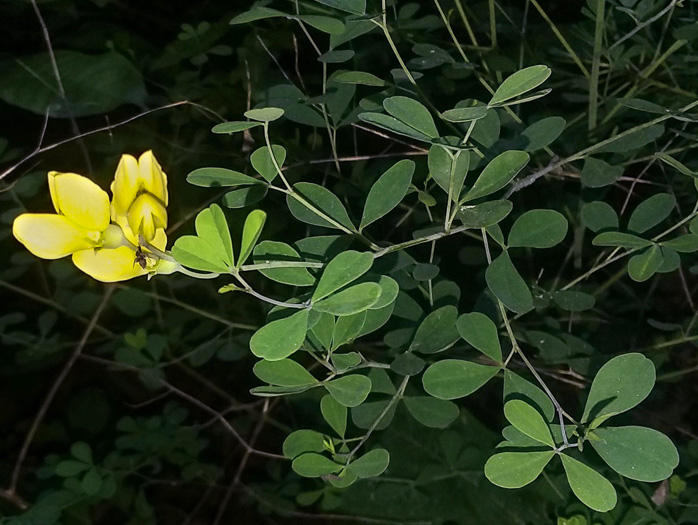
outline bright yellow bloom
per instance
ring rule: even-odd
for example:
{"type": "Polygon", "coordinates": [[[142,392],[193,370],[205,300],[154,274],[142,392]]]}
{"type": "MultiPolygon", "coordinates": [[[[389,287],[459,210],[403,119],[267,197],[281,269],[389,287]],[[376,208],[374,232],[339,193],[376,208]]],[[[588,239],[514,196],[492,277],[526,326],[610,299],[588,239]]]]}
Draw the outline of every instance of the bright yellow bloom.
{"type": "Polygon", "coordinates": [[[138,164],[132,156],[123,155],[112,189],[115,193],[111,207],[108,194],[92,181],[74,173],[49,172],[48,178],[50,193],[56,214],[23,214],[14,219],[13,234],[34,255],[47,259],[56,259],[71,255],[75,266],[98,281],[109,282],[121,281],[148,274],[173,272],[179,267],[176,263],[161,259],[141,244],[140,234],[147,244],[162,252],[166,249],[167,239],[164,229],[167,221],[165,206],[167,202],[166,178],[150,151],[142,155],[138,164]],[[132,163],[136,166],[136,176],[133,176],[132,163]],[[118,224],[110,224],[111,216],[118,224]]]}
{"type": "Polygon", "coordinates": [[[122,227],[128,236],[127,228],[134,236],[142,235],[147,242],[154,239],[158,230],[167,228],[167,212],[166,207],[168,203],[167,178],[161,167],[150,150],[141,155],[137,161],[132,155],[123,155],[117,168],[116,175],[111,187],[113,195],[111,214],[113,220],[122,227]]]}

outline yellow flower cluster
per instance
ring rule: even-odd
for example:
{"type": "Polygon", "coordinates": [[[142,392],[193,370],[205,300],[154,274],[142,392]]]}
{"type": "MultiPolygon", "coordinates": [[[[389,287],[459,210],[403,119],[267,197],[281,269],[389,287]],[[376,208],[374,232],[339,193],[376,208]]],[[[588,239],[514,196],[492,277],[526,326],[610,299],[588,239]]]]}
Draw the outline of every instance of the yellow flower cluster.
{"type": "Polygon", "coordinates": [[[166,247],[167,206],[168,202],[167,177],[151,151],[147,151],[137,159],[130,155],[122,155],[111,188],[113,198],[110,204],[108,194],[88,178],[72,173],[48,172],[49,189],[56,214],[22,214],[15,219],[12,233],[34,255],[47,259],[56,259],[71,255],[75,266],[98,281],[109,282],[121,281],[148,274],[171,273],[177,269],[176,263],[158,257],[157,251],[163,252],[166,247]]]}

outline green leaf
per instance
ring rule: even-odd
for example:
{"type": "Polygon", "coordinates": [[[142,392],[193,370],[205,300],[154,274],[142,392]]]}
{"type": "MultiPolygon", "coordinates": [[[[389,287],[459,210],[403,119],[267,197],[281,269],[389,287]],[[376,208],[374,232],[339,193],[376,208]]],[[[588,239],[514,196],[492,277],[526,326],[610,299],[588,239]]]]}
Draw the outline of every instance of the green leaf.
{"type": "Polygon", "coordinates": [[[679,463],[679,457],[677,449],[668,437],[662,433],[650,428],[634,426],[611,428],[598,428],[589,435],[589,442],[605,462],[614,470],[623,476],[634,480],[648,482],[657,482],[669,478],[679,463]]]}
{"type": "Polygon", "coordinates": [[[339,74],[334,77],[335,81],[340,83],[353,84],[381,87],[385,85],[385,81],[378,77],[370,73],[361,71],[348,71],[339,74]]]}
{"type": "Polygon", "coordinates": [[[218,134],[230,134],[251,129],[258,126],[263,125],[259,122],[237,121],[231,121],[218,124],[212,128],[211,132],[218,134]]]}
{"type": "Polygon", "coordinates": [[[623,173],[623,166],[612,166],[604,161],[591,157],[587,157],[584,162],[581,174],[581,181],[584,186],[594,188],[606,186],[614,183],[623,173]]]}
{"type": "Polygon", "coordinates": [[[292,469],[301,476],[310,478],[319,477],[338,472],[342,469],[342,465],[336,463],[321,454],[310,452],[301,455],[295,458],[292,463],[292,469]]]}
{"type": "Polygon", "coordinates": [[[411,376],[419,374],[424,369],[425,361],[409,351],[398,355],[392,362],[390,365],[390,369],[397,374],[405,376],[411,376]]]}
{"type": "Polygon", "coordinates": [[[358,114],[359,119],[365,122],[395,133],[402,135],[424,142],[431,142],[431,137],[413,128],[394,117],[380,113],[368,112],[358,114]]]}
{"type": "Polygon", "coordinates": [[[555,443],[549,428],[543,417],[537,409],[524,401],[519,399],[514,399],[507,402],[504,407],[504,413],[507,420],[516,428],[521,432],[539,442],[555,448],[555,443]]]}
{"type": "Polygon", "coordinates": [[[69,460],[63,460],[55,465],[54,470],[55,474],[61,477],[74,477],[91,468],[90,464],[87,464],[81,461],[69,460]]]}
{"type": "Polygon", "coordinates": [[[513,204],[507,200],[494,200],[475,205],[464,205],[460,207],[457,217],[462,222],[463,226],[474,229],[478,229],[488,227],[498,223],[509,215],[513,208],[513,204]]]}
{"type": "Polygon", "coordinates": [[[386,111],[392,116],[418,132],[430,138],[437,138],[439,134],[431,114],[427,108],[419,102],[414,99],[402,96],[394,96],[384,99],[383,104],[386,111]]]}
{"type": "Polygon", "coordinates": [[[521,399],[538,410],[544,417],[547,422],[551,422],[555,417],[555,408],[549,397],[538,387],[525,379],[506,369],[504,376],[504,399],[505,403],[515,399],[521,399]]]}
{"type": "Polygon", "coordinates": [[[500,367],[483,365],[463,360],[447,359],[433,364],[425,371],[422,380],[425,391],[432,396],[441,399],[450,400],[464,397],[476,391],[498,373],[500,367]]]}
{"type": "Polygon", "coordinates": [[[390,461],[390,456],[387,450],[378,448],[371,450],[359,458],[351,462],[347,467],[348,470],[360,478],[367,478],[379,476],[387,469],[390,461]]]}
{"type": "Polygon", "coordinates": [[[669,110],[655,103],[645,100],[641,99],[629,98],[621,98],[616,101],[623,106],[638,110],[640,111],[658,114],[666,114],[669,110]]]}
{"type": "Polygon", "coordinates": [[[684,253],[693,253],[698,251],[698,235],[692,234],[685,234],[670,240],[661,242],[662,246],[669,248],[677,252],[684,253]]]}
{"type": "MultiPolygon", "coordinates": [[[[332,339],[332,348],[336,349],[353,340],[360,334],[366,319],[366,310],[353,315],[339,317],[335,324],[332,339]]],[[[360,358],[357,353],[356,356],[360,363],[360,358]]],[[[336,353],[331,356],[335,357],[336,353]]]]}
{"type": "Polygon", "coordinates": [[[253,7],[253,8],[233,18],[230,22],[231,25],[246,24],[259,20],[280,17],[287,17],[287,14],[272,8],[262,7],[253,7]]]}
{"type": "Polygon", "coordinates": [[[698,177],[698,172],[692,170],[667,153],[657,152],[655,156],[678,171],[683,174],[694,178],[698,177]]]}
{"type": "Polygon", "coordinates": [[[630,258],[628,262],[628,274],[634,281],[643,282],[652,277],[661,267],[664,261],[659,245],[652,245],[650,248],[630,258]]]}
{"type": "Polygon", "coordinates": [[[251,254],[262,232],[267,216],[265,212],[261,210],[253,210],[248,215],[245,221],[243,228],[240,253],[239,259],[237,264],[237,268],[241,267],[246,261],[251,254]]]}
{"type": "Polygon", "coordinates": [[[147,95],[142,73],[125,57],[115,52],[96,54],[84,54],[79,52],[59,49],[51,55],[47,52],[30,56],[16,57],[0,62],[0,100],[38,115],[59,118],[77,118],[110,112],[124,104],[132,104],[145,108],[147,95]],[[53,67],[54,59],[61,78],[62,90],[58,87],[53,67]]]}
{"type": "Polygon", "coordinates": [[[513,489],[522,487],[534,481],[540,474],[555,454],[554,451],[524,451],[520,452],[504,452],[496,454],[488,459],[484,468],[484,472],[489,481],[500,487],[513,489]]]}
{"type": "Polygon", "coordinates": [[[495,92],[488,104],[490,107],[499,105],[521,95],[522,95],[542,84],[550,75],[551,71],[549,67],[542,65],[538,65],[528,67],[516,72],[505,79],[495,92]]]}
{"type": "Polygon", "coordinates": [[[568,228],[568,223],[564,216],[558,212],[553,210],[535,209],[524,213],[516,220],[509,233],[508,242],[509,247],[550,248],[560,243],[565,238],[568,228]]]}
{"type": "Polygon", "coordinates": [[[271,361],[277,361],[288,357],[300,348],[304,341],[307,332],[309,311],[304,309],[296,312],[286,318],[275,320],[259,329],[252,337],[250,341],[250,349],[255,356],[271,361]]]}
{"type": "Polygon", "coordinates": [[[486,315],[478,312],[461,315],[458,319],[456,325],[460,336],[472,346],[498,363],[502,363],[502,353],[497,328],[493,321],[486,315]]]}
{"type": "Polygon", "coordinates": [[[434,145],[430,149],[428,157],[428,164],[430,171],[430,175],[437,183],[449,196],[455,202],[459,201],[464,182],[469,170],[470,162],[470,153],[466,150],[458,150],[454,154],[445,148],[438,145],[434,145]]]}
{"type": "Polygon", "coordinates": [[[318,382],[303,366],[292,360],[288,359],[283,359],[278,361],[267,361],[263,360],[256,363],[253,369],[254,374],[261,380],[267,383],[274,385],[288,387],[316,385],[318,382]]]}
{"type": "Polygon", "coordinates": [[[361,404],[366,398],[370,392],[372,383],[368,377],[362,375],[355,374],[351,375],[346,375],[336,379],[323,383],[323,385],[332,397],[345,407],[355,407],[361,404]]]}
{"type": "Polygon", "coordinates": [[[213,247],[219,257],[231,268],[234,264],[234,255],[231,238],[227,222],[224,214],[221,208],[217,204],[212,204],[209,208],[202,211],[196,217],[195,224],[197,235],[213,247]]]}
{"type": "Polygon", "coordinates": [[[293,19],[299,20],[321,31],[330,35],[341,35],[346,29],[346,28],[343,22],[335,18],[327,16],[305,14],[307,15],[295,15],[293,19]]]}
{"type": "Polygon", "coordinates": [[[284,113],[283,109],[275,107],[269,107],[265,108],[261,108],[248,110],[244,114],[246,118],[256,121],[269,123],[268,122],[274,121],[282,117],[284,113]]]}
{"type": "Polygon", "coordinates": [[[596,149],[596,152],[601,153],[609,152],[612,153],[627,153],[640,148],[652,142],[662,136],[665,130],[664,126],[660,124],[657,124],[638,130],[596,149]]]}
{"type": "Polygon", "coordinates": [[[360,252],[348,250],[334,257],[327,265],[324,270],[317,287],[312,297],[312,301],[318,301],[330,295],[350,283],[354,281],[367,272],[371,267],[373,263],[373,255],[369,252],[360,252]]]}
{"type": "Polygon", "coordinates": [[[285,387],[273,385],[268,385],[264,386],[261,386],[250,389],[250,394],[261,397],[275,397],[284,396],[304,392],[313,387],[307,386],[285,387]]]}
{"type": "Polygon", "coordinates": [[[485,117],[488,110],[487,106],[481,105],[483,106],[478,106],[455,108],[444,112],[440,115],[444,120],[455,123],[468,122],[479,120],[485,117]]]}
{"type": "Polygon", "coordinates": [[[458,418],[459,412],[458,406],[453,402],[426,396],[419,396],[415,397],[410,396],[402,398],[406,407],[409,412],[418,422],[427,427],[432,428],[445,428],[458,418]]]}
{"type": "Polygon", "coordinates": [[[339,224],[352,231],[355,229],[344,206],[337,196],[327,189],[316,184],[303,182],[294,184],[294,189],[301,199],[291,195],[287,195],[286,199],[290,212],[300,221],[313,225],[341,229],[335,223],[339,224]],[[334,223],[329,221],[308,206],[308,204],[334,221],[334,223]]]}
{"type": "Polygon", "coordinates": [[[325,420],[330,426],[340,437],[344,438],[347,426],[347,408],[330,395],[325,395],[321,400],[320,406],[322,415],[325,420]]]}
{"type": "Polygon", "coordinates": [[[484,169],[471,189],[469,190],[461,201],[463,203],[477,199],[491,194],[505,187],[526,165],[529,161],[530,157],[528,153],[522,151],[512,150],[508,150],[494,158],[484,169]]]}
{"type": "Polygon", "coordinates": [[[525,147],[525,151],[530,152],[542,149],[554,142],[560,135],[563,131],[566,125],[565,119],[557,116],[544,118],[534,123],[524,130],[521,135],[527,142],[525,147]]]}
{"type": "Polygon", "coordinates": [[[371,308],[378,300],[381,294],[382,290],[379,284],[370,282],[365,282],[350,287],[340,291],[329,297],[313,303],[311,308],[315,311],[328,313],[337,316],[350,316],[371,308]]]}
{"type": "Polygon", "coordinates": [[[172,255],[182,265],[193,269],[218,273],[226,273],[229,271],[219,252],[207,242],[199,237],[188,235],[177,239],[172,249],[172,255]]]}
{"type": "MultiPolygon", "coordinates": [[[[255,264],[259,264],[271,262],[302,262],[302,259],[296,250],[287,244],[275,241],[263,241],[254,247],[253,254],[253,260],[255,264]]],[[[301,267],[289,267],[287,268],[259,269],[260,273],[275,281],[295,286],[311,286],[315,284],[316,280],[314,276],[305,268],[301,267]]]]}
{"type": "Polygon", "coordinates": [[[239,188],[227,193],[223,198],[223,204],[229,208],[242,208],[256,203],[262,200],[266,195],[268,191],[268,186],[263,184],[256,184],[245,187],[239,188]]]}
{"type": "Polygon", "coordinates": [[[268,146],[261,147],[254,151],[250,157],[250,162],[253,168],[268,182],[272,182],[279,173],[274,163],[274,159],[279,168],[282,168],[286,158],[286,149],[279,145],[272,145],[272,149],[274,156],[273,160],[268,146]]]}
{"type": "MultiPolygon", "coordinates": [[[[355,51],[351,50],[332,50],[334,51],[329,51],[318,57],[318,61],[325,63],[343,63],[349,60],[355,56],[355,51]]],[[[346,25],[345,28],[346,31],[346,25]]]]}
{"type": "Polygon", "coordinates": [[[612,416],[629,410],[645,399],[654,386],[656,375],[654,364],[640,353],[630,353],[614,357],[602,367],[594,378],[586,404],[581,422],[585,423],[592,420],[602,421],[612,416]]]}
{"type": "Polygon", "coordinates": [[[558,306],[564,310],[572,312],[577,312],[589,310],[593,308],[595,304],[595,297],[591,295],[582,292],[569,290],[561,290],[563,291],[558,291],[553,294],[553,300],[558,306]]]}
{"type": "Polygon", "coordinates": [[[196,186],[205,187],[221,187],[259,184],[263,184],[262,182],[247,175],[235,171],[222,168],[209,167],[207,168],[202,168],[192,171],[187,177],[187,182],[196,186]]]}
{"type": "Polygon", "coordinates": [[[456,326],[458,311],[454,306],[449,305],[440,308],[428,314],[417,329],[415,336],[410,346],[410,351],[431,354],[443,351],[450,347],[460,338],[456,326]]]}
{"type": "Polygon", "coordinates": [[[652,245],[651,241],[630,234],[618,232],[605,232],[598,234],[592,241],[593,246],[609,246],[614,247],[618,246],[628,249],[646,247],[652,245]]]}
{"type": "Polygon", "coordinates": [[[533,309],[533,297],[528,287],[514,266],[507,252],[502,252],[488,267],[485,274],[487,285],[494,295],[508,308],[517,313],[523,313],[533,309]]]}
{"type": "MultiPolygon", "coordinates": [[[[345,354],[341,354],[336,352],[331,355],[331,360],[334,367],[340,371],[345,371],[349,369],[357,366],[361,363],[362,359],[360,355],[356,352],[349,352],[345,354]]],[[[351,317],[347,317],[338,319],[338,323],[343,319],[351,319],[351,317]]],[[[358,317],[365,316],[364,314],[358,317]]]]}
{"type": "Polygon", "coordinates": [[[631,215],[628,225],[628,230],[638,234],[644,233],[660,223],[669,216],[676,205],[675,199],[672,195],[665,193],[659,193],[647,199],[637,206],[631,215]]]}
{"type": "Polygon", "coordinates": [[[353,14],[360,15],[365,14],[366,10],[366,0],[314,0],[319,3],[345,11],[353,14]]]}
{"type": "Polygon", "coordinates": [[[371,428],[375,424],[377,419],[387,410],[375,427],[375,430],[382,430],[388,427],[394,418],[397,404],[393,404],[389,406],[390,400],[384,400],[366,402],[356,407],[352,408],[351,413],[353,422],[358,428],[365,429],[371,428]]]}
{"type": "Polygon", "coordinates": [[[568,481],[573,492],[585,505],[599,512],[606,512],[614,508],[617,502],[617,496],[612,484],[604,477],[593,469],[581,462],[565,454],[560,455],[568,481]]]}
{"type": "Polygon", "coordinates": [[[397,206],[402,200],[409,189],[415,169],[415,163],[410,160],[401,160],[388,169],[372,186],[367,197],[359,229],[361,231],[370,224],[384,216],[397,206]]]}
{"type": "Polygon", "coordinates": [[[294,459],[304,453],[311,452],[322,452],[325,450],[324,441],[324,436],[319,432],[312,430],[301,429],[293,432],[285,439],[282,449],[285,456],[290,459],[294,459]]]}
{"type": "Polygon", "coordinates": [[[595,201],[584,204],[581,211],[581,219],[585,226],[594,232],[606,229],[619,229],[619,221],[618,216],[613,208],[608,204],[602,201],[595,201]]]}

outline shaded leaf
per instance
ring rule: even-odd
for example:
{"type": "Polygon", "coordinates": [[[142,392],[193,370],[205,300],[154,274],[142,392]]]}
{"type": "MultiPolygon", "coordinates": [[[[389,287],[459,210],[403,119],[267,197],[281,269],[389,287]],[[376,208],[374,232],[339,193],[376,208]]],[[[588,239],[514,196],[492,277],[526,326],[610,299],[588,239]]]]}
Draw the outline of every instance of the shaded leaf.
{"type": "Polygon", "coordinates": [[[499,367],[483,365],[463,360],[447,359],[433,364],[425,371],[422,380],[425,391],[432,396],[441,399],[450,400],[464,397],[476,391],[498,373],[499,367]]]}

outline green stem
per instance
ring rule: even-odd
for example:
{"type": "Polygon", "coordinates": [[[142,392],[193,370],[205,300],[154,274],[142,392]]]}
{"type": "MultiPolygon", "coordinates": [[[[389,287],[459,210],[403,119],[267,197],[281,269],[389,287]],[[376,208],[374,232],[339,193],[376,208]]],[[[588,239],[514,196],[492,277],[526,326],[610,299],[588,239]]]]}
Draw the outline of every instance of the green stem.
{"type": "Polygon", "coordinates": [[[605,14],[605,0],[596,0],[596,15],[595,34],[592,63],[592,68],[589,86],[589,116],[588,129],[591,130],[595,128],[597,124],[598,94],[598,88],[600,65],[602,45],[603,41],[605,14]]]}

